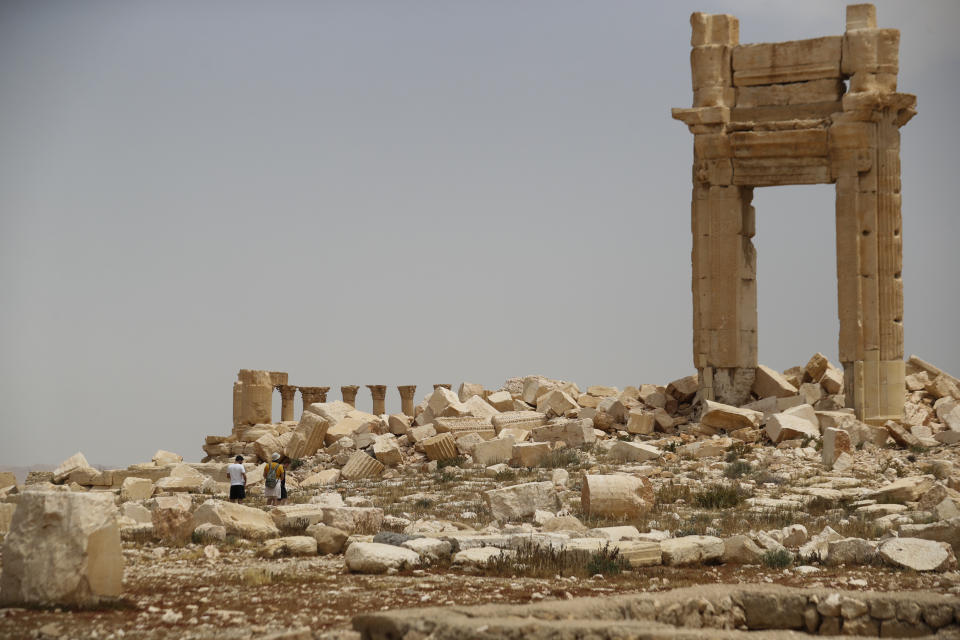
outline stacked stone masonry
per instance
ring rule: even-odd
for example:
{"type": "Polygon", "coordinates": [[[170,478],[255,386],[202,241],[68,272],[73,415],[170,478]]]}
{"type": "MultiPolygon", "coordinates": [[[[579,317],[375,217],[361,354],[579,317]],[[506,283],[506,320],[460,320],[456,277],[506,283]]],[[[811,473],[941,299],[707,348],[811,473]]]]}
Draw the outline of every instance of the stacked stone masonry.
{"type": "Polygon", "coordinates": [[[899,129],[915,115],[916,96],[897,92],[899,31],[877,28],[875,7],[865,4],[848,6],[845,34],[799,41],[740,45],[738,20],[734,16],[694,13],[691,18],[693,107],[673,109],[673,117],[686,123],[694,137],[692,232],[693,353],[703,397],[737,405],[747,398],[757,367],[757,315],[756,252],[752,240],[756,231],[753,188],[766,186],[831,183],[836,185],[836,236],[840,355],[848,404],[861,419],[876,425],[903,417],[903,304],[899,129]]]}

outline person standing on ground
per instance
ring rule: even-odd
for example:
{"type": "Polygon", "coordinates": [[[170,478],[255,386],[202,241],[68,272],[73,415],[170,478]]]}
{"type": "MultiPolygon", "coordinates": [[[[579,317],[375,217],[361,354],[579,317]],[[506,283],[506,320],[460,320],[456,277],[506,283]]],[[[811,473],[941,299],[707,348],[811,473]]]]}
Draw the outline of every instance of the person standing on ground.
{"type": "Polygon", "coordinates": [[[281,485],[284,475],[284,468],[279,462],[281,457],[279,453],[273,453],[271,462],[267,463],[264,469],[265,489],[264,494],[268,501],[268,505],[272,505],[276,506],[281,495],[281,485]]]}
{"type": "Polygon", "coordinates": [[[237,455],[234,462],[228,466],[227,470],[230,480],[230,501],[239,504],[245,497],[245,488],[247,477],[245,469],[243,465],[243,456],[237,455]]]}

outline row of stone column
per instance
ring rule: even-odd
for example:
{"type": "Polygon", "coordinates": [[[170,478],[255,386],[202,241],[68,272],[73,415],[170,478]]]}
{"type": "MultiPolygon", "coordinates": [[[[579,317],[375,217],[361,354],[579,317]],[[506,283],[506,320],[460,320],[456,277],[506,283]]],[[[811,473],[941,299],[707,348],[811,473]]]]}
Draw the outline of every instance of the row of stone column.
{"type": "MultiPolygon", "coordinates": [[[[280,384],[275,387],[281,395],[281,421],[294,421],[294,399],[298,388],[301,394],[303,406],[306,407],[314,403],[327,403],[327,394],[332,387],[326,386],[311,387],[280,384]]],[[[402,402],[402,411],[405,415],[413,417],[414,413],[414,398],[416,385],[402,385],[397,387],[402,402]]],[[[385,413],[385,402],[387,385],[366,385],[371,392],[373,403],[373,414],[380,415],[385,413]]],[[[344,385],[340,387],[343,402],[355,406],[356,397],[359,390],[359,385],[344,385]]],[[[434,384],[433,389],[444,387],[450,391],[452,384],[434,384]]]]}

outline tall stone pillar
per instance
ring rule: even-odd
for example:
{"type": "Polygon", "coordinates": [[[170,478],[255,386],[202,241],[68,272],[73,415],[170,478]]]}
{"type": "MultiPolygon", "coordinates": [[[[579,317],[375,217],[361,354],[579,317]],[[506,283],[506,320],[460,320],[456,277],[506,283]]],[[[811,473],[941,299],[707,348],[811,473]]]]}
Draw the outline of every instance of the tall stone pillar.
{"type": "Polygon", "coordinates": [[[341,386],[341,390],[343,402],[355,407],[355,400],[359,389],[359,385],[344,385],[346,386],[341,386]]]}
{"type": "Polygon", "coordinates": [[[281,421],[294,421],[294,401],[297,390],[296,386],[285,384],[280,384],[275,387],[279,392],[281,396],[281,421]]]}
{"type": "Polygon", "coordinates": [[[386,385],[366,385],[369,390],[371,391],[373,403],[373,409],[372,413],[375,415],[381,415],[385,413],[385,407],[386,385]]]}
{"type": "Polygon", "coordinates": [[[452,388],[452,384],[445,384],[442,383],[438,384],[434,384],[432,389],[436,390],[441,387],[446,388],[444,389],[451,390],[452,388]]]}
{"type": "Polygon", "coordinates": [[[842,72],[849,77],[850,90],[843,98],[843,114],[834,114],[831,130],[831,156],[837,191],[838,308],[840,323],[839,351],[845,373],[844,389],[848,404],[862,421],[875,424],[902,418],[904,395],[901,182],[900,177],[900,128],[915,115],[916,96],[896,93],[900,34],[896,29],[877,29],[875,8],[871,5],[847,6],[847,25],[843,40],[842,72]]]}
{"type": "Polygon", "coordinates": [[[327,400],[327,393],[330,388],[329,386],[313,387],[304,387],[299,387],[302,396],[303,406],[304,410],[312,404],[317,403],[325,403],[327,400]]]}
{"type": "Polygon", "coordinates": [[[235,422],[236,426],[266,423],[272,423],[272,395],[274,388],[271,378],[270,372],[259,370],[244,370],[239,370],[238,379],[234,386],[234,406],[239,415],[235,415],[235,422]]]}
{"type": "Polygon", "coordinates": [[[415,412],[414,407],[414,400],[416,385],[404,385],[397,387],[401,398],[402,413],[407,416],[413,417],[415,412]]]}

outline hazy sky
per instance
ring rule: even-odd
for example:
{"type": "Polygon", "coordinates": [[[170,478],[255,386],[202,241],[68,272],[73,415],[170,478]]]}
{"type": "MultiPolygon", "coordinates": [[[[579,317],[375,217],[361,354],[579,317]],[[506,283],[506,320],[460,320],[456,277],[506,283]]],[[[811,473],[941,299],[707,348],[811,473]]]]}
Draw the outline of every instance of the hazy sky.
{"type": "MultiPolygon", "coordinates": [[[[198,461],[204,436],[231,432],[231,385],[240,367],[289,371],[292,385],[390,384],[387,409],[399,411],[398,384],[418,384],[418,401],[433,382],[475,381],[496,388],[508,377],[538,373],[588,384],[664,383],[692,372],[690,270],[691,133],[670,116],[670,107],[691,105],[689,14],[697,10],[738,15],[743,43],[837,35],[844,30],[844,3],[749,0],[656,3],[599,1],[474,2],[28,1],[0,5],[0,464],[55,463],[81,449],[92,462],[118,465],[147,460],[161,447],[198,461]]],[[[960,149],[956,109],[960,101],[960,2],[878,2],[879,25],[901,29],[900,90],[917,94],[919,115],[902,130],[905,349],[960,375],[957,172],[960,149]]],[[[837,361],[834,187],[820,185],[756,190],[760,361],[779,369],[803,363],[817,350],[837,361]]],[[[370,393],[362,388],[357,407],[370,410],[370,393]]]]}

